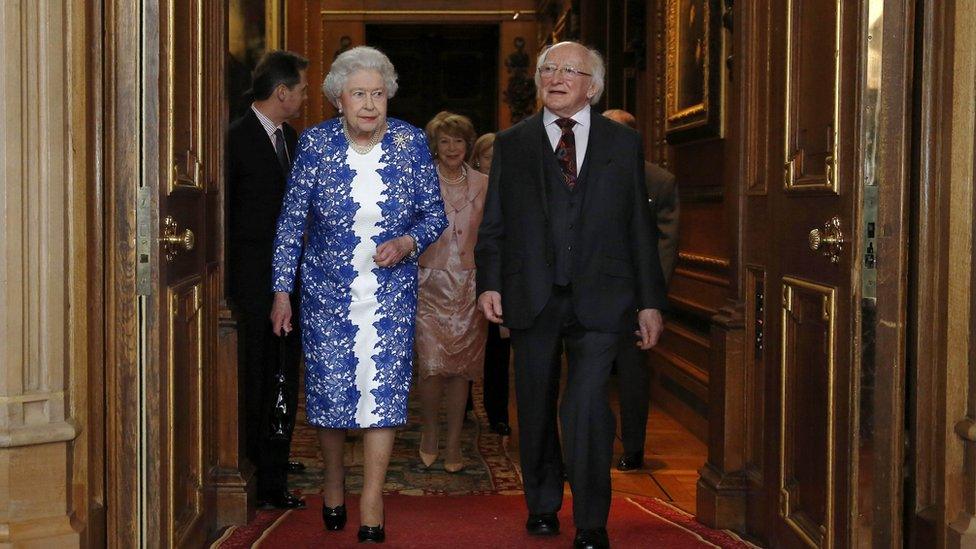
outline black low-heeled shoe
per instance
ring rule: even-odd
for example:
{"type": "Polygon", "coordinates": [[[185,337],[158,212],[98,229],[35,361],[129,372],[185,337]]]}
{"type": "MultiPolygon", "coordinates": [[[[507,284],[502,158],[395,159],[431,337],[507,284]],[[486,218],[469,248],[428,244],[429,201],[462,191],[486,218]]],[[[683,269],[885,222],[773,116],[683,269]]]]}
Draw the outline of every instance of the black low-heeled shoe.
{"type": "Polygon", "coordinates": [[[385,540],[385,532],[383,524],[378,526],[360,526],[358,533],[358,541],[361,543],[383,543],[385,540]]]}
{"type": "Polygon", "coordinates": [[[323,505],[322,516],[326,530],[331,531],[337,531],[343,529],[347,521],[347,514],[345,504],[331,508],[323,505]]]}

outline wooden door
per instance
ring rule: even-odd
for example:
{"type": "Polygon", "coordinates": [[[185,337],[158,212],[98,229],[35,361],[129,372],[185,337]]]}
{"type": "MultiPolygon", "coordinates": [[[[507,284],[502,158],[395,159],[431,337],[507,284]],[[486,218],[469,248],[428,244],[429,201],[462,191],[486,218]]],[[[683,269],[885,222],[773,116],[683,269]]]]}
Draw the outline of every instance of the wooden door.
{"type": "Polygon", "coordinates": [[[201,547],[211,530],[215,514],[205,486],[215,458],[215,381],[217,311],[221,292],[220,251],[221,222],[219,192],[224,111],[223,84],[223,3],[204,0],[163,0],[159,1],[158,88],[146,92],[158,96],[158,178],[146,191],[158,223],[157,245],[152,250],[152,263],[156,266],[149,290],[149,322],[147,334],[147,410],[155,415],[147,417],[146,538],[153,547],[201,547]]]}
{"type": "Polygon", "coordinates": [[[852,229],[857,223],[855,206],[859,188],[858,121],[859,105],[860,3],[837,0],[786,0],[771,3],[770,68],[770,119],[767,146],[767,219],[758,221],[766,230],[751,233],[765,242],[745,242],[745,246],[766,246],[768,262],[765,274],[765,385],[766,407],[764,476],[766,493],[766,537],[773,547],[848,547],[853,503],[850,477],[854,473],[852,441],[856,439],[856,419],[852,413],[854,389],[854,272],[856,267],[852,229]]]}
{"type": "MultiPolygon", "coordinates": [[[[201,547],[216,528],[215,478],[230,471],[218,466],[215,420],[217,303],[221,294],[220,267],[221,233],[219,187],[222,176],[222,141],[226,102],[223,96],[224,2],[205,0],[106,0],[93,8],[93,19],[101,24],[92,65],[101,72],[104,94],[96,94],[103,109],[94,145],[103,151],[96,173],[104,173],[105,273],[105,329],[106,531],[110,547],[201,547]]],[[[220,387],[235,386],[236,368],[224,374],[220,387]]],[[[236,401],[219,408],[234,409],[236,401]]]]}

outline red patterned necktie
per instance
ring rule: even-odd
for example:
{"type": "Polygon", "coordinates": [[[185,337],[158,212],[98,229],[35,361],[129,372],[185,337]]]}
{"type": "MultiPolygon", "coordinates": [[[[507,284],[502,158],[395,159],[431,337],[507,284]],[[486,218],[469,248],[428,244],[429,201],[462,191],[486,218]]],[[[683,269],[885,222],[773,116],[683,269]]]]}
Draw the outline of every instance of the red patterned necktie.
{"type": "Polygon", "coordinates": [[[555,150],[555,155],[563,173],[566,184],[569,189],[573,190],[577,181],[577,171],[575,147],[575,136],[573,130],[576,121],[570,118],[559,118],[555,122],[561,129],[561,135],[555,150]]]}

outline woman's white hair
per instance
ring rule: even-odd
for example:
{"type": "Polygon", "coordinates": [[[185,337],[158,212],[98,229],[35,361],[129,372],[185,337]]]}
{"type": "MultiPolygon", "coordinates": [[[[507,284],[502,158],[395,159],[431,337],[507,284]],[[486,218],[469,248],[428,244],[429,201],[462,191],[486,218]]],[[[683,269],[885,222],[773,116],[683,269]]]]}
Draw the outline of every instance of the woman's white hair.
{"type": "Polygon", "coordinates": [[[576,45],[586,50],[588,67],[577,67],[592,74],[592,83],[595,87],[595,93],[590,99],[590,104],[596,104],[600,99],[604,90],[605,75],[606,71],[604,61],[602,56],[597,50],[589,48],[579,42],[571,41],[563,41],[548,47],[542,50],[537,58],[536,69],[534,78],[537,90],[542,90],[541,77],[537,69],[544,64],[547,56],[553,49],[571,44],[576,45]]]}
{"type": "Polygon", "coordinates": [[[322,84],[322,90],[327,99],[334,105],[338,105],[338,101],[347,82],[349,77],[356,72],[364,70],[374,70],[382,76],[386,90],[387,97],[392,99],[398,88],[398,76],[393,65],[387,56],[377,49],[367,46],[357,46],[342,53],[334,60],[329,71],[322,84]]]}

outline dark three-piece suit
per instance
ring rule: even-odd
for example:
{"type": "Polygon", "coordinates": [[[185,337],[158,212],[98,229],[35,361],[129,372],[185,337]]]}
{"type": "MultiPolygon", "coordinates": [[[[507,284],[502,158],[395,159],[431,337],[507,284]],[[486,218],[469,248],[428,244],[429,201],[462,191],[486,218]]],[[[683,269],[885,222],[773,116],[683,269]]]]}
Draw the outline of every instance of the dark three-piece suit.
{"type": "Polygon", "coordinates": [[[610,464],[615,425],[606,390],[611,366],[622,345],[636,345],[637,310],[665,308],[664,278],[657,251],[657,231],[647,200],[641,139],[636,132],[592,112],[584,160],[570,189],[544,129],[542,112],[497,135],[484,214],[476,249],[478,292],[500,291],[505,325],[512,330],[518,410],[520,452],[528,511],[533,514],[556,512],[562,504],[564,467],[573,491],[574,522],[579,529],[605,527],[610,504],[610,464]],[[567,382],[558,414],[563,433],[561,443],[555,423],[560,372],[556,357],[564,345],[568,360],[567,382]]]}
{"type": "MultiPolygon", "coordinates": [[[[271,278],[273,243],[288,174],[288,166],[279,161],[274,145],[252,109],[248,108],[244,115],[230,125],[227,146],[228,235],[227,268],[228,291],[240,325],[240,359],[244,369],[245,416],[247,455],[257,469],[257,499],[274,498],[287,489],[287,467],[291,432],[287,440],[269,440],[269,413],[272,405],[273,379],[280,360],[280,339],[273,334],[270,319],[273,296],[271,278]]],[[[298,370],[301,352],[299,329],[295,329],[285,338],[286,356],[284,372],[290,399],[288,409],[292,415],[296,409],[298,370]]],[[[296,131],[286,123],[282,127],[289,159],[293,158],[297,139],[296,131]]],[[[298,311],[297,291],[292,296],[292,311],[298,311]]]]}

